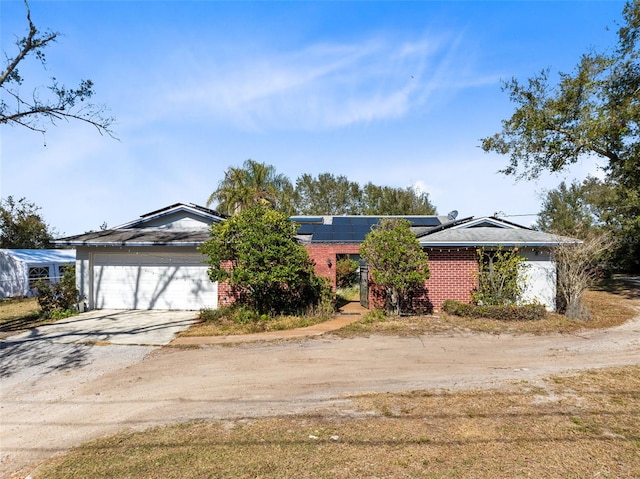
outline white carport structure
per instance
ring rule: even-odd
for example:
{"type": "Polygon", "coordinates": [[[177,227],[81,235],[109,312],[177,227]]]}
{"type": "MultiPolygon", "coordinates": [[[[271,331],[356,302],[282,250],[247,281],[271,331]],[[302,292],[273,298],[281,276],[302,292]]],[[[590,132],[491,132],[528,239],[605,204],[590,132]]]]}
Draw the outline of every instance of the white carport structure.
{"type": "Polygon", "coordinates": [[[0,299],[15,297],[25,297],[35,295],[35,283],[40,280],[45,280],[55,283],[61,279],[65,267],[75,263],[76,252],[72,249],[0,249],[0,299]]]}
{"type": "Polygon", "coordinates": [[[223,220],[222,216],[212,210],[194,205],[177,204],[146,214],[139,219],[111,229],[57,240],[56,244],[75,245],[77,252],[76,267],[78,287],[87,309],[166,310],[197,310],[203,308],[216,308],[218,303],[218,284],[210,281],[207,272],[206,258],[196,248],[210,237],[210,224],[223,220]]]}

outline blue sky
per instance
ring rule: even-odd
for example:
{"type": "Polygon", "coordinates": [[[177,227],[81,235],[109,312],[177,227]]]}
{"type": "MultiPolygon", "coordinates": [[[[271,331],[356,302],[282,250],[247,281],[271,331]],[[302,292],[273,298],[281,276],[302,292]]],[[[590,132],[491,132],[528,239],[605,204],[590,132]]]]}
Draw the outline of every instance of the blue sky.
{"type": "MultiPolygon", "coordinates": [[[[239,166],[248,158],[273,165],[293,181],[303,173],[344,175],[356,182],[401,187],[416,185],[424,189],[442,215],[456,208],[461,216],[522,215],[539,212],[541,193],[563,181],[597,172],[597,161],[587,158],[563,175],[547,175],[535,183],[517,182],[496,172],[507,164],[508,158],[482,152],[479,139],[500,131],[500,122],[514,111],[500,83],[512,77],[525,79],[545,68],[570,73],[583,53],[614,47],[623,1],[512,1],[310,2],[124,1],[30,1],[33,23],[63,34],[47,51],[47,71],[33,60],[21,69],[27,93],[53,76],[70,86],[87,77],[95,81],[95,101],[106,105],[117,121],[114,128],[119,141],[100,135],[88,124],[61,122],[44,136],[19,127],[1,126],[0,195],[27,198],[42,207],[43,218],[63,236],[97,230],[104,221],[111,227],[176,202],[204,204],[229,166],[239,166]]],[[[22,0],[1,0],[1,40],[3,53],[13,55],[15,37],[27,33],[22,0]]],[[[509,216],[511,220],[530,225],[534,216],[509,216]]]]}

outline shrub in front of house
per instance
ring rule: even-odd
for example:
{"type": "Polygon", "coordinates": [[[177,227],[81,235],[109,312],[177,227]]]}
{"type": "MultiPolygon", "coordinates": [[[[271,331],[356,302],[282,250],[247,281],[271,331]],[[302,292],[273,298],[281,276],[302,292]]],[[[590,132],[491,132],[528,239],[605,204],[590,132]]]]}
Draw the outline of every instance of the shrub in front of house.
{"type": "Polygon", "coordinates": [[[512,304],[500,306],[492,305],[478,305],[465,303],[449,299],[443,303],[442,308],[446,313],[462,317],[483,318],[488,318],[507,321],[525,321],[542,319],[546,317],[546,309],[544,305],[537,303],[531,303],[519,305],[512,304]]]}
{"type": "Polygon", "coordinates": [[[79,298],[79,292],[76,287],[75,278],[75,266],[69,266],[65,268],[63,276],[59,283],[53,284],[45,280],[41,280],[36,284],[38,305],[41,307],[41,315],[46,318],[56,320],[61,319],[78,314],[77,305],[79,298]]]}

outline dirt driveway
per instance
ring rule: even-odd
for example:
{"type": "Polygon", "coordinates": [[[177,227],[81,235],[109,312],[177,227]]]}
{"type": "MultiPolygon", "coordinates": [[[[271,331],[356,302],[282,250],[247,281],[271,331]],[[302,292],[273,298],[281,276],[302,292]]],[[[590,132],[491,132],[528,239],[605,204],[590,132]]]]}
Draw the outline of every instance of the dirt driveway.
{"type": "MultiPolygon", "coordinates": [[[[127,428],[143,428],[158,424],[201,418],[233,418],[291,414],[322,408],[349,414],[352,407],[347,395],[355,393],[436,389],[467,389],[499,386],[513,380],[536,381],[551,374],[601,367],[640,364],[640,321],[639,317],[618,328],[570,335],[524,336],[454,333],[408,338],[377,336],[368,338],[340,339],[324,336],[309,339],[197,347],[163,348],[148,346],[61,344],[45,341],[32,343],[30,353],[41,356],[27,367],[11,369],[1,377],[0,477],[10,477],[18,470],[24,478],[35,464],[82,442],[127,428]],[[68,358],[61,366],[60,357],[68,358]]],[[[3,353],[2,363],[10,359],[3,353]]]]}

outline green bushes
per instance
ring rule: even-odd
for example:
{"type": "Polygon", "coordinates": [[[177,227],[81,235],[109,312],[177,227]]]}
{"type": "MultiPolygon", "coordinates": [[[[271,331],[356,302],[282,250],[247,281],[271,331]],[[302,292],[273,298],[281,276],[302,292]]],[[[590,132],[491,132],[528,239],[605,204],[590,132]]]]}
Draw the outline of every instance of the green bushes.
{"type": "Polygon", "coordinates": [[[479,269],[477,277],[478,285],[472,296],[473,302],[479,305],[491,305],[500,306],[514,304],[520,301],[525,290],[526,276],[525,272],[528,267],[525,263],[525,258],[519,255],[517,249],[504,249],[500,247],[494,250],[481,248],[477,250],[479,263],[479,269]]]}
{"type": "Polygon", "coordinates": [[[282,314],[300,314],[319,306],[330,290],[328,282],[315,274],[314,266],[306,249],[296,241],[295,236],[298,227],[287,216],[261,203],[248,207],[227,220],[211,225],[211,238],[200,246],[199,250],[208,257],[209,277],[212,281],[226,281],[242,295],[238,300],[261,314],[275,315],[282,314]]]}
{"type": "Polygon", "coordinates": [[[260,323],[273,323],[269,326],[278,329],[276,322],[281,322],[283,318],[288,317],[296,318],[297,325],[294,327],[300,327],[304,325],[303,323],[316,322],[328,319],[335,314],[334,298],[331,294],[329,289],[325,289],[318,305],[311,307],[294,315],[262,313],[254,309],[249,305],[238,302],[215,309],[201,309],[198,316],[201,321],[209,323],[231,324],[242,325],[254,325],[260,323]]]}
{"type": "Polygon", "coordinates": [[[79,292],[76,287],[75,270],[75,266],[67,266],[64,271],[63,277],[59,283],[52,284],[48,281],[41,280],[36,284],[37,294],[37,299],[42,311],[41,315],[46,318],[57,320],[72,316],[78,313],[76,308],[79,298],[79,292]]]}
{"type": "Polygon", "coordinates": [[[338,259],[336,263],[336,286],[339,288],[348,288],[358,281],[358,276],[359,262],[347,256],[338,259]]]}
{"type": "Polygon", "coordinates": [[[494,305],[479,305],[464,303],[453,300],[447,300],[442,304],[442,309],[446,312],[457,316],[477,318],[488,318],[507,321],[523,321],[543,319],[546,315],[546,310],[543,304],[533,303],[521,305],[514,305],[514,304],[498,306],[494,305]]]}
{"type": "Polygon", "coordinates": [[[361,321],[363,324],[367,324],[379,322],[385,322],[387,319],[387,314],[384,310],[380,309],[373,309],[365,314],[361,321]]]}

